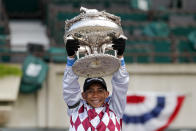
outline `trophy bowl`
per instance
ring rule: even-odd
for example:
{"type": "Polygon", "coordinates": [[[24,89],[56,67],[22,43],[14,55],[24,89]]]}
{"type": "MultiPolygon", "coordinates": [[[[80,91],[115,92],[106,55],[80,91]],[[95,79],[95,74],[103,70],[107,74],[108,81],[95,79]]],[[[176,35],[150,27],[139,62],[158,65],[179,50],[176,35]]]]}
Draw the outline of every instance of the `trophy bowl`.
{"type": "Polygon", "coordinates": [[[70,20],[65,21],[65,31],[64,40],[66,45],[68,39],[77,39],[79,42],[80,47],[76,53],[77,59],[72,68],[75,74],[79,76],[86,77],[100,77],[110,75],[118,70],[120,66],[120,62],[118,58],[117,59],[117,54],[115,50],[113,50],[112,45],[113,45],[112,40],[115,38],[120,38],[127,39],[124,35],[121,25],[121,21],[120,18],[112,14],[108,13],[104,11],[99,11],[95,9],[87,9],[83,7],[81,7],[81,13],[77,16],[70,20]]]}

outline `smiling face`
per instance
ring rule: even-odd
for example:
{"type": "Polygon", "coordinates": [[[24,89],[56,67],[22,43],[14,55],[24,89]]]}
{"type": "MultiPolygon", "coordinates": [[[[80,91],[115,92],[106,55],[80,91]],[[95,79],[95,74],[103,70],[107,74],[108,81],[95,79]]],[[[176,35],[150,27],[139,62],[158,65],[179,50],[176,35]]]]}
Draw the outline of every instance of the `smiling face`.
{"type": "Polygon", "coordinates": [[[93,84],[84,92],[82,94],[83,99],[87,101],[88,104],[94,108],[96,108],[102,106],[104,104],[105,100],[109,95],[109,92],[107,91],[103,88],[102,87],[100,84],[94,83],[96,84],[93,84]]]}

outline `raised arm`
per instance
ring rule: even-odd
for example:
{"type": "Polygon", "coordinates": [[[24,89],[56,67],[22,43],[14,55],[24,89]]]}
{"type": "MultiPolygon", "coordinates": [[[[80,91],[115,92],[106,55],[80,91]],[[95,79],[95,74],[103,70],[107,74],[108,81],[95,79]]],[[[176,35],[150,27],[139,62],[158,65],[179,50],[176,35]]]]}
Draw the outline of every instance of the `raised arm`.
{"type": "Polygon", "coordinates": [[[112,97],[110,103],[110,105],[113,110],[116,114],[117,115],[121,118],[124,112],[126,103],[126,98],[129,82],[129,75],[127,71],[125,66],[125,62],[123,57],[124,49],[125,51],[126,38],[123,36],[121,36],[117,39],[113,39],[113,49],[118,51],[117,52],[118,58],[119,58],[121,62],[121,66],[118,71],[113,74],[112,81],[112,89],[113,89],[112,93],[112,97]]]}
{"type": "Polygon", "coordinates": [[[72,70],[72,65],[74,64],[75,60],[74,55],[75,57],[75,51],[77,51],[79,46],[79,44],[77,40],[72,39],[68,39],[66,44],[66,48],[67,54],[68,54],[66,67],[64,72],[63,83],[63,94],[64,100],[67,104],[69,108],[70,109],[72,109],[78,106],[76,105],[79,105],[79,102],[81,98],[81,92],[80,87],[78,81],[78,76],[75,75],[72,70]]]}
{"type": "Polygon", "coordinates": [[[74,62],[74,58],[69,58],[68,56],[67,64],[64,72],[63,83],[63,94],[64,100],[67,104],[69,108],[74,108],[75,105],[76,107],[81,98],[81,92],[80,87],[78,81],[78,76],[75,75],[72,70],[72,63],[74,62]]]}
{"type": "Polygon", "coordinates": [[[129,74],[126,69],[124,59],[123,57],[119,59],[121,59],[121,66],[119,70],[113,74],[112,81],[111,80],[112,84],[112,89],[113,89],[112,93],[112,97],[111,98],[110,105],[113,110],[116,114],[117,115],[121,118],[124,112],[126,104],[126,97],[128,89],[129,81],[129,74]]]}

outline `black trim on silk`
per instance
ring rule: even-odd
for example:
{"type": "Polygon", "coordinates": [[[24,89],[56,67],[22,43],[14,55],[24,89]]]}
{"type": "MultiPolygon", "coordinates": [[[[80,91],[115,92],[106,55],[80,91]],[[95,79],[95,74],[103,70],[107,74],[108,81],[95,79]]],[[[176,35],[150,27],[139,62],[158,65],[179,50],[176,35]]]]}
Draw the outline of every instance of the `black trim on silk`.
{"type": "Polygon", "coordinates": [[[68,105],[68,108],[71,109],[76,108],[80,103],[80,101],[77,102],[77,103],[71,106],[68,105]]]}

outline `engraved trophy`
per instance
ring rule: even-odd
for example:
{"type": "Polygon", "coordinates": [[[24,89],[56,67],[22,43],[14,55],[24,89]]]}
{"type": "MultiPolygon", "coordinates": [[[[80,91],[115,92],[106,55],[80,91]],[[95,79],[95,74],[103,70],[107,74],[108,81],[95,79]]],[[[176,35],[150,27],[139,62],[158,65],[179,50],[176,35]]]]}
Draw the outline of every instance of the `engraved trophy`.
{"type": "Polygon", "coordinates": [[[81,7],[80,11],[82,12],[77,16],[70,20],[65,21],[65,33],[64,38],[65,44],[68,39],[77,39],[79,42],[80,46],[77,52],[76,53],[77,59],[74,64],[72,68],[75,74],[79,76],[86,77],[100,77],[110,75],[118,70],[120,66],[120,61],[117,57],[117,54],[115,50],[113,50],[112,45],[112,39],[115,38],[120,38],[127,39],[124,35],[121,25],[121,21],[120,18],[112,14],[108,13],[104,11],[99,11],[95,9],[87,9],[83,7],[81,7]]]}

